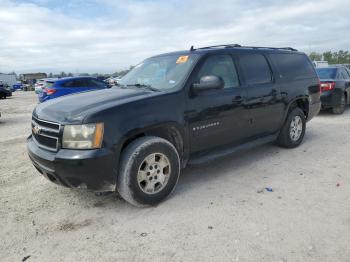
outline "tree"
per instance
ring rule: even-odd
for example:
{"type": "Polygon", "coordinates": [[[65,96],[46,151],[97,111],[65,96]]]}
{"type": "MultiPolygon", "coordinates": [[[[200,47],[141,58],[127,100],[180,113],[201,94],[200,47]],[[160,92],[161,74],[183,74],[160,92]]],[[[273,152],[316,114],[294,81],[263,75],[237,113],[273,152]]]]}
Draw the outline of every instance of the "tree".
{"type": "Polygon", "coordinates": [[[322,54],[320,53],[315,52],[311,52],[309,55],[310,59],[313,61],[321,61],[322,59],[322,54]]]}

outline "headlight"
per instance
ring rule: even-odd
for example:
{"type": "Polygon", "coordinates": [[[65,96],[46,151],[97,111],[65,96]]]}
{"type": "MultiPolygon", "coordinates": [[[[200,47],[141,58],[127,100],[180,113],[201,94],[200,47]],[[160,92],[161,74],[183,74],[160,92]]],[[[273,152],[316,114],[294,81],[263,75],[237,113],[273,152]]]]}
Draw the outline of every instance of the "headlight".
{"type": "Polygon", "coordinates": [[[96,124],[72,125],[65,125],[63,135],[62,147],[68,149],[94,149],[101,148],[102,144],[104,129],[104,123],[98,123],[96,124]]]}

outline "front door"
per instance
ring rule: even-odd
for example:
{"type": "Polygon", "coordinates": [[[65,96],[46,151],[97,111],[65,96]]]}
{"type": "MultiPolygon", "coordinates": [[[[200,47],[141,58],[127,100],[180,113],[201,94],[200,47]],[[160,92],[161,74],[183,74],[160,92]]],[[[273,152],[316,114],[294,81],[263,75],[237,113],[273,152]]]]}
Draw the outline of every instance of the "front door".
{"type": "Polygon", "coordinates": [[[196,69],[190,80],[192,84],[198,83],[201,77],[205,76],[214,75],[222,78],[225,84],[223,89],[203,92],[199,94],[194,95],[190,93],[185,118],[189,127],[191,150],[192,153],[231,143],[237,143],[244,138],[246,130],[249,125],[249,117],[245,107],[246,95],[246,90],[241,86],[233,58],[230,54],[224,54],[222,55],[210,55],[203,60],[196,69]]]}

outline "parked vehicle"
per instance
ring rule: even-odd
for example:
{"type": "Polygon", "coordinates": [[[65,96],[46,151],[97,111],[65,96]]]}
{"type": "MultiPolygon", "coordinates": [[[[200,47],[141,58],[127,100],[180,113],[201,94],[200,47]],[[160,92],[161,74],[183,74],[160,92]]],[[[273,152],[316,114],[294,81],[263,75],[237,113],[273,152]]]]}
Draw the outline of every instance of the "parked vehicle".
{"type": "Polygon", "coordinates": [[[23,84],[20,82],[16,82],[13,86],[13,90],[15,91],[19,90],[23,90],[23,84]]]}
{"type": "Polygon", "coordinates": [[[316,70],[321,82],[321,86],[322,96],[321,94],[322,110],[331,109],[334,114],[343,114],[346,108],[346,105],[350,103],[350,73],[346,68],[342,66],[338,66],[339,67],[317,68],[316,70]]]}
{"type": "Polygon", "coordinates": [[[38,105],[32,115],[32,134],[26,142],[30,158],[37,170],[52,182],[68,187],[88,188],[97,191],[108,191],[117,190],[122,197],[131,204],[142,206],[154,205],[165,199],[174,189],[180,174],[180,170],[188,164],[198,164],[243,149],[274,141],[285,148],[293,148],[299,146],[304,137],[307,122],[319,113],[320,107],[320,89],[319,80],[311,62],[306,55],[291,48],[272,48],[246,47],[235,45],[225,45],[164,54],[147,59],[138,65],[119,81],[119,87],[101,91],[91,92],[66,97],[38,105]]]}
{"type": "Polygon", "coordinates": [[[313,63],[314,67],[319,68],[328,67],[329,63],[328,65],[328,61],[313,61],[313,63]]]}
{"type": "Polygon", "coordinates": [[[12,95],[12,91],[7,84],[2,82],[1,80],[0,82],[0,99],[3,98],[1,99],[6,99],[7,97],[11,97],[12,95]]]}
{"type": "Polygon", "coordinates": [[[53,80],[46,80],[41,93],[39,93],[39,101],[42,102],[53,99],[59,97],[75,93],[90,91],[104,89],[109,88],[104,82],[97,79],[93,77],[67,77],[69,78],[64,78],[53,80]]]}
{"type": "Polygon", "coordinates": [[[43,90],[43,88],[46,82],[46,79],[39,79],[34,85],[34,89],[36,94],[38,94],[42,92],[43,90]]]}

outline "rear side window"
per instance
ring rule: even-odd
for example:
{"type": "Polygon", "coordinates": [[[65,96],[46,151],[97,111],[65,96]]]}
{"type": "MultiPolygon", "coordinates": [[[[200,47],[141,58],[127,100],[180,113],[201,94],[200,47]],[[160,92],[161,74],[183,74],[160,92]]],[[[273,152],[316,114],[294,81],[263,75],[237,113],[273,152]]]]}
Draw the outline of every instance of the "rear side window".
{"type": "Polygon", "coordinates": [[[62,84],[63,87],[71,88],[75,88],[84,87],[86,86],[85,80],[83,79],[73,79],[75,80],[70,80],[62,84]]]}
{"type": "Polygon", "coordinates": [[[277,67],[280,74],[280,78],[284,78],[290,80],[294,80],[307,78],[311,78],[315,76],[315,74],[313,66],[305,55],[299,54],[270,54],[269,56],[273,62],[277,67]]]}
{"type": "Polygon", "coordinates": [[[341,72],[341,74],[344,80],[345,79],[349,79],[349,77],[348,72],[344,69],[342,67],[341,72]]]}
{"type": "Polygon", "coordinates": [[[269,83],[272,81],[272,77],[270,68],[268,63],[266,59],[263,55],[257,54],[249,54],[245,55],[240,55],[240,63],[245,80],[248,85],[263,84],[269,83]]]}

